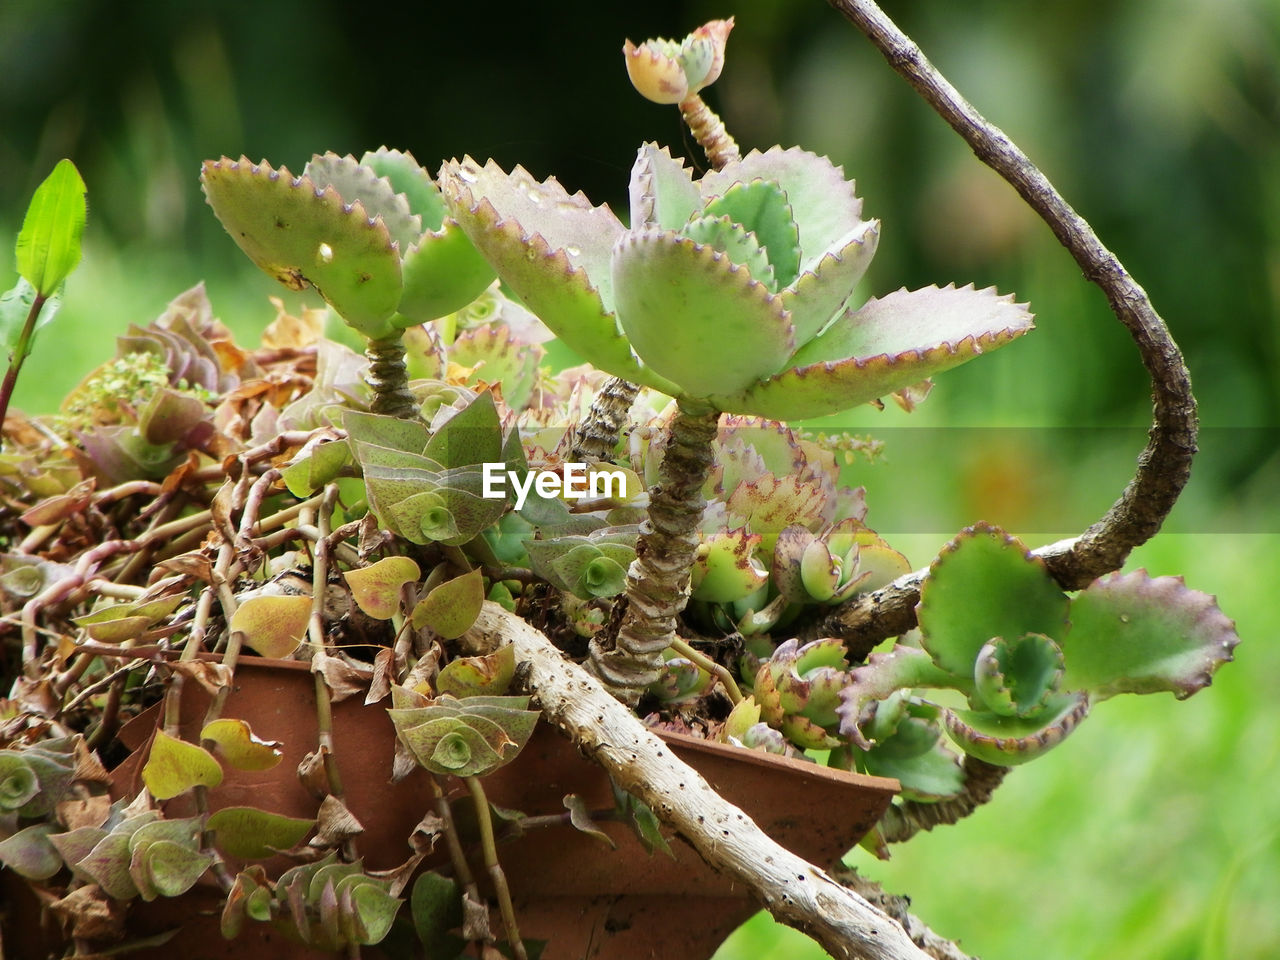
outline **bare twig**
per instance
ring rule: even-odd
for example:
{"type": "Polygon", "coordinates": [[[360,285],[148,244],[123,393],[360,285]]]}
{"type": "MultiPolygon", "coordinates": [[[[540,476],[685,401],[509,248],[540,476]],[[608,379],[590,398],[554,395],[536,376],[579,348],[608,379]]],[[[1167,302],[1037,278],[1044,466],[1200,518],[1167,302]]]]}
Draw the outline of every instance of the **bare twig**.
{"type": "MultiPolygon", "coordinates": [[[[927,60],[919,48],[870,0],[829,0],[830,4],[867,36],[893,67],[971,147],[977,156],[1004,178],[1049,226],[1089,280],[1102,289],[1115,315],[1131,333],[1152,382],[1154,409],[1153,425],[1133,479],[1105,515],[1079,536],[1035,550],[1064,589],[1080,589],[1097,577],[1121,567],[1132,549],[1155,535],[1186,484],[1196,447],[1197,415],[1189,377],[1180,352],[1143,289],[1031,161],[1002,131],[984,119],[927,60]]],[[[919,570],[840,608],[819,626],[819,634],[843,637],[854,653],[864,653],[879,640],[912,627],[924,572],[919,570]]]]}
{"type": "Polygon", "coordinates": [[[617,783],[652,808],[655,814],[689,841],[703,859],[722,874],[745,887],[781,921],[810,935],[835,957],[874,960],[923,960],[926,956],[891,919],[855,893],[839,885],[828,874],[775,843],[745,813],[719,796],[698,773],[677,759],[662,742],[582,668],[566,659],[539,630],[490,601],[486,603],[472,630],[493,646],[508,641],[514,646],[517,660],[527,665],[527,687],[536,698],[546,718],[570,736],[579,749],[606,769],[617,783]]]}

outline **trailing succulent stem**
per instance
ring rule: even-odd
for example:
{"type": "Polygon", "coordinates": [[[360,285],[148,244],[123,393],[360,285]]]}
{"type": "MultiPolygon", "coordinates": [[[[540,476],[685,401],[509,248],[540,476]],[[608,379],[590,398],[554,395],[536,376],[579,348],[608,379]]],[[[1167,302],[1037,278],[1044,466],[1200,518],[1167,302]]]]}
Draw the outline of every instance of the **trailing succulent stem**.
{"type": "Polygon", "coordinates": [[[951,825],[968,816],[990,800],[992,794],[1003,780],[1009,768],[988,763],[973,756],[966,756],[963,761],[964,788],[958,795],[936,802],[924,802],[908,800],[890,806],[878,827],[884,843],[900,843],[909,839],[921,830],[928,831],[939,825],[951,825]]]}
{"type": "Polygon", "coordinates": [[[589,668],[620,699],[633,704],[659,673],[661,654],[674,637],[677,618],[687,604],[691,569],[699,540],[697,529],[706,503],[702,491],[714,462],[712,444],[716,435],[719,413],[713,410],[694,411],[683,402],[671,426],[671,437],[663,459],[657,486],[651,492],[649,520],[643,525],[636,556],[627,574],[626,608],[617,638],[592,641],[589,668]]]}
{"type": "Polygon", "coordinates": [[[373,391],[371,406],[372,412],[408,419],[418,415],[418,407],[408,387],[408,377],[403,338],[398,332],[383,338],[369,341],[364,352],[370,363],[365,380],[373,391]]]}

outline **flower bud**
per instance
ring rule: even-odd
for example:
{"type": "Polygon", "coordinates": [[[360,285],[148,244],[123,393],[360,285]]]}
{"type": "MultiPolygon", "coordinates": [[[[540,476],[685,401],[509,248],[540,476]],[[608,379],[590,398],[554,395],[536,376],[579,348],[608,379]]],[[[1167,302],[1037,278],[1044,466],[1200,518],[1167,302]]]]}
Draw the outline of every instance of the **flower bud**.
{"type": "Polygon", "coordinates": [[[629,76],[633,85],[644,97],[658,103],[677,104],[715,81],[723,68],[725,46],[734,19],[709,21],[679,42],[663,39],[651,39],[638,46],[626,39],[623,51],[629,76]]]}

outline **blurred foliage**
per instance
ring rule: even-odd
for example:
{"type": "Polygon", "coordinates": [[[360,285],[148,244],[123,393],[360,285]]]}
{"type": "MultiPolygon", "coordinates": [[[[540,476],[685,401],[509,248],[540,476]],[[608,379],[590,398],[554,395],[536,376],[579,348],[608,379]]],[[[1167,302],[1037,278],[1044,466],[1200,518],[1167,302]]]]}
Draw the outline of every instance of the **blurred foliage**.
{"type": "MultiPolygon", "coordinates": [[[[70,286],[58,329],[30,357],[15,403],[45,411],[106,356],[129,322],[146,323],[178,292],[205,278],[216,310],[244,338],[275,316],[265,297],[286,293],[246,263],[207,208],[196,183],[201,159],[222,155],[278,158],[297,170],[314,151],[359,152],[382,143],[410,150],[427,165],[464,153],[527,167],[625,211],[622,186],[640,140],[656,139],[692,155],[675,112],[641,100],[625,81],[621,39],[673,35],[715,16],[737,16],[724,75],[708,96],[745,148],[800,143],[842,163],[885,228],[866,292],[966,280],[1014,291],[1037,312],[1039,331],[987,360],[949,373],[915,415],[864,408],[829,425],[886,437],[883,465],[851,467],[850,480],[869,483],[870,522],[886,533],[944,534],[981,517],[1044,542],[1105,510],[1129,475],[1149,416],[1149,388],[1127,336],[1041,223],[887,67],[878,53],[821,0],[671,0],[629,5],[576,0],[484,10],[463,4],[385,4],[370,12],[333,0],[231,0],[215,5],[147,0],[5,0],[0,16],[0,233],[12,237],[31,191],[59,157],[72,157],[86,178],[91,204],[85,263],[70,286]],[[1024,427],[981,438],[1008,451],[971,466],[958,426],[1024,427]],[[883,523],[891,493],[901,514],[883,523]],[[1061,508],[1062,527],[1044,525],[1061,508]]],[[[1234,537],[1280,525],[1280,85],[1280,5],[1273,0],[885,0],[884,7],[974,104],[1032,155],[1150,293],[1185,351],[1201,403],[1205,453],[1170,529],[1234,535],[1178,539],[1198,547],[1152,547],[1152,573],[1184,572],[1241,620],[1241,665],[1189,711],[1257,746],[1261,686],[1265,613],[1236,580],[1274,566],[1275,539],[1234,537]]],[[[1095,725],[1073,747],[1084,770],[1108,750],[1121,759],[1095,792],[1071,763],[1045,763],[1043,788],[1018,772],[989,819],[910,844],[893,885],[917,894],[922,913],[949,933],[948,918],[968,919],[968,943],[989,957],[1064,956],[1185,957],[1199,950],[1186,925],[1197,918],[1223,931],[1217,956],[1261,956],[1242,940],[1251,926],[1275,941],[1250,897],[1275,890],[1275,834],[1243,828],[1275,821],[1248,804],[1264,779],[1276,785],[1274,742],[1252,761],[1225,748],[1190,753],[1165,734],[1167,712],[1138,703],[1117,705],[1109,737],[1095,725]],[[941,888],[926,897],[920,857],[970,856],[1000,833],[1009,886],[999,928],[973,929],[989,912],[941,888]],[[1022,803],[1048,805],[1063,819],[1063,875],[1031,896],[1019,881],[1040,860],[1043,813],[1022,803]],[[1116,827],[1114,807],[1157,802],[1167,811],[1141,834],[1116,827]],[[1063,892],[1083,888],[1118,917],[1102,931],[1092,909],[1071,907],[1063,892]],[[1098,847],[1122,847],[1116,868],[1085,857],[1079,839],[1094,831],[1098,847]],[[1073,923],[1078,936],[1053,954],[1033,931],[1073,923]],[[1155,859],[1176,849],[1161,830],[1192,836],[1191,863],[1155,859]],[[1158,780],[1154,757],[1193,756],[1195,762],[1158,780]],[[1133,740],[1115,745],[1132,712],[1133,740]],[[1095,887],[1101,870],[1115,890],[1095,887]]],[[[0,244],[0,288],[11,279],[10,243],[0,244]]],[[[917,565],[946,539],[922,536],[917,565]]]]}

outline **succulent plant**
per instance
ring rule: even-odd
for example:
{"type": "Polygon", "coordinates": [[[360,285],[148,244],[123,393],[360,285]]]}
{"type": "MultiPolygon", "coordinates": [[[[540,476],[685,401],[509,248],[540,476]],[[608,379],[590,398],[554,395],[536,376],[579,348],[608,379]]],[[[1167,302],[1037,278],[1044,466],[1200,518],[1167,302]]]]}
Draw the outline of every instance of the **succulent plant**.
{"type": "Polygon", "coordinates": [[[902,388],[1013,339],[1032,327],[1026,308],[989,290],[929,288],[895,293],[856,307],[849,302],[876,248],[880,223],[861,219],[862,204],[838,168],[824,158],[795,148],[755,152],[695,181],[685,165],[652,143],[641,147],[631,178],[631,229],[627,229],[606,206],[595,207],[581,194],[571,195],[552,178],[540,183],[521,167],[507,174],[492,161],[482,166],[470,158],[445,163],[439,179],[452,214],[521,300],[566,344],[602,370],[662,391],[698,408],[790,419],[831,414],[902,388]]]}
{"type": "Polygon", "coordinates": [[[801,645],[797,639],[787,640],[776,649],[771,657],[761,664],[755,676],[752,696],[759,705],[762,720],[781,732],[793,743],[802,748],[822,749],[838,746],[840,741],[832,735],[839,723],[838,708],[842,691],[848,682],[848,671],[843,644],[838,639],[826,638],[801,645]]]}
{"type": "Polygon", "coordinates": [[[201,178],[208,201],[234,240],[258,266],[294,290],[314,285],[346,323],[369,341],[370,381],[376,388],[375,410],[406,417],[414,411],[405,390],[403,329],[452,313],[482,293],[493,280],[493,272],[446,213],[435,184],[410,154],[383,148],[357,160],[329,153],[314,156],[297,178],[285,168],[225,158],[204,163],[201,178]]]}
{"type": "Polygon", "coordinates": [[[939,705],[938,716],[950,740],[970,755],[997,765],[1022,764],[1059,743],[1078,725],[1094,702],[1121,693],[1172,692],[1182,699],[1207,686],[1219,665],[1230,660],[1238,639],[1233,625],[1210,596],[1187,588],[1178,577],[1149,577],[1144,571],[1104,576],[1072,598],[1060,589],[1040,561],[1018,539],[991,525],[979,524],[966,529],[940,553],[922,587],[919,607],[920,647],[901,644],[855,669],[842,695],[840,731],[863,748],[869,748],[873,729],[896,734],[898,727],[868,705],[907,688],[953,688],[968,697],[967,709],[939,705]]]}

